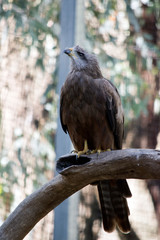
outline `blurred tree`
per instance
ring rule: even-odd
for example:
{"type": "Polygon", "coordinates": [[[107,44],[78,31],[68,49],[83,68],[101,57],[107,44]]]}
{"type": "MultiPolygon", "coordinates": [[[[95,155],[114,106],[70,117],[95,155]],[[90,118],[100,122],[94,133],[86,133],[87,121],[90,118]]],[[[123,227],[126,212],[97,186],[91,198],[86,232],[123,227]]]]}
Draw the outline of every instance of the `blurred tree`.
{"type": "MultiPolygon", "coordinates": [[[[137,41],[141,48],[135,50],[135,66],[134,71],[137,70],[149,87],[145,91],[145,95],[150,95],[147,104],[148,115],[141,114],[139,118],[134,123],[134,129],[138,129],[135,131],[135,135],[132,142],[132,147],[143,147],[155,149],[158,144],[158,135],[160,131],[160,70],[159,72],[160,66],[160,10],[160,3],[157,1],[147,1],[146,4],[141,3],[141,16],[138,18],[141,29],[139,35],[133,42],[137,41]],[[146,141],[144,144],[144,137],[146,141]]],[[[157,180],[151,180],[146,183],[148,183],[148,187],[152,197],[156,213],[159,226],[158,231],[160,235],[160,210],[159,212],[160,204],[160,199],[156,196],[160,196],[160,182],[157,180]]],[[[134,37],[136,34],[135,29],[132,29],[131,32],[134,37]]]]}
{"type": "MultiPolygon", "coordinates": [[[[114,81],[119,90],[124,108],[125,114],[125,137],[126,141],[125,146],[130,147],[155,148],[157,144],[157,137],[160,131],[160,74],[159,70],[160,66],[160,5],[159,1],[145,0],[122,0],[118,1],[108,0],[89,0],[85,2],[86,4],[86,32],[89,48],[95,53],[99,55],[99,59],[104,69],[104,75],[114,81]]],[[[160,195],[159,181],[149,181],[148,185],[152,196],[159,222],[160,224],[160,214],[158,210],[160,205],[158,196],[160,195]],[[157,182],[156,188],[155,192],[155,185],[157,182]]],[[[126,236],[126,239],[138,239],[138,236],[132,232],[132,233],[126,236]]],[[[122,239],[124,238],[120,235],[122,239]]]]}
{"type": "MultiPolygon", "coordinates": [[[[103,68],[104,75],[114,81],[118,88],[121,95],[125,113],[126,137],[126,141],[125,145],[128,147],[143,147],[155,148],[157,144],[157,137],[160,131],[160,50],[160,4],[158,0],[87,0],[85,3],[86,36],[88,45],[88,49],[97,54],[103,68]],[[129,134],[133,137],[129,139],[129,134]]],[[[17,0],[2,0],[0,3],[0,22],[1,48],[3,48],[3,43],[8,37],[11,45],[9,52],[10,56],[18,48],[25,51],[24,58],[34,55],[36,60],[35,65],[45,71],[52,75],[52,79],[45,90],[41,102],[43,107],[41,117],[34,116],[33,122],[34,134],[28,141],[34,140],[34,149],[33,154],[36,159],[42,157],[44,164],[39,167],[40,162],[36,162],[34,181],[36,186],[39,184],[38,176],[40,167],[44,172],[47,168],[47,153],[43,151],[39,133],[41,131],[50,144],[54,144],[54,136],[55,132],[52,127],[52,121],[56,119],[56,103],[57,97],[55,93],[55,88],[57,81],[57,59],[59,52],[59,45],[58,38],[60,30],[59,21],[60,1],[56,0],[23,1],[17,0]],[[35,149],[37,146],[39,150],[38,155],[35,149]]],[[[15,173],[15,165],[14,161],[10,161],[3,146],[3,135],[0,139],[1,147],[0,177],[4,180],[0,182],[0,195],[5,203],[6,211],[8,214],[13,197],[12,184],[17,182],[17,177],[15,173]]],[[[153,200],[159,223],[160,225],[159,201],[160,189],[158,181],[149,181],[148,184],[153,200]]],[[[28,178],[27,165],[23,158],[23,151],[18,147],[16,155],[26,178],[28,178]]],[[[99,216],[93,215],[89,223],[89,229],[85,229],[86,233],[91,231],[96,219],[99,222],[99,216]]],[[[25,80],[32,82],[29,88],[33,88],[34,76],[30,73],[29,69],[26,73],[25,80]]],[[[23,140],[23,133],[16,133],[13,138],[16,145],[23,140]]],[[[0,124],[2,124],[2,119],[1,102],[0,105],[0,124]]],[[[25,88],[23,94],[25,98],[28,93],[25,88]]],[[[26,153],[32,150],[26,149],[26,153]]],[[[85,198],[83,198],[83,204],[85,204],[85,198]]],[[[96,240],[97,235],[93,236],[96,240]]],[[[7,92],[8,86],[5,87],[7,92]]],[[[85,239],[84,235],[81,239],[85,239]]]]}
{"type": "Polygon", "coordinates": [[[37,60],[35,64],[45,70],[45,57],[47,53],[47,49],[45,47],[45,43],[49,34],[54,40],[53,48],[58,48],[59,21],[59,1],[57,0],[53,1],[49,0],[49,1],[44,0],[36,1],[29,1],[23,0],[25,1],[15,0],[11,1],[7,0],[2,0],[0,6],[0,20],[4,19],[7,25],[6,34],[15,34],[15,38],[22,37],[22,45],[28,49],[28,56],[32,50],[33,45],[37,49],[38,53],[37,60]],[[10,23],[14,23],[14,27],[10,23]]]}
{"type": "MultiPolygon", "coordinates": [[[[0,65],[1,77],[0,102],[0,127],[1,131],[0,140],[0,193],[1,221],[5,219],[10,212],[11,205],[18,190],[15,192],[15,186],[20,187],[23,194],[26,195],[52,177],[53,173],[54,145],[54,139],[56,126],[57,110],[57,97],[55,90],[57,79],[57,67],[56,62],[59,52],[58,36],[60,31],[59,20],[60,4],[58,0],[53,1],[49,0],[32,1],[8,0],[2,0],[0,3],[0,44],[1,52],[0,57],[2,60],[0,65]],[[7,127],[11,132],[7,135],[5,131],[4,123],[10,125],[9,119],[11,119],[12,125],[7,127]],[[10,111],[10,106],[15,98],[16,112],[10,111]],[[7,74],[2,74],[7,61],[7,74]],[[40,89],[44,86],[43,90],[43,97],[40,89]],[[18,87],[13,89],[14,84],[18,87]],[[9,82],[7,76],[11,77],[9,82]],[[45,81],[41,82],[44,76],[45,81]],[[39,103],[35,103],[38,99],[39,103]],[[7,109],[4,111],[5,105],[7,109]],[[15,81],[10,81],[15,78],[15,81]],[[8,95],[10,98],[8,102],[8,95]]],[[[52,227],[49,232],[53,232],[52,227]]]]}

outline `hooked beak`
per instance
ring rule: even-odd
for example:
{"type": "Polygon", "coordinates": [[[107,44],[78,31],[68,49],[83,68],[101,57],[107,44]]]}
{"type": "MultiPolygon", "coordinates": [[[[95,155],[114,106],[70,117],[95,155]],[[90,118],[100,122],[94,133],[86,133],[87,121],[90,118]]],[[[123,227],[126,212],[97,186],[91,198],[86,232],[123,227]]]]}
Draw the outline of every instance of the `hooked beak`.
{"type": "Polygon", "coordinates": [[[68,48],[64,50],[64,53],[71,57],[74,56],[73,52],[73,48],[68,48]]]}

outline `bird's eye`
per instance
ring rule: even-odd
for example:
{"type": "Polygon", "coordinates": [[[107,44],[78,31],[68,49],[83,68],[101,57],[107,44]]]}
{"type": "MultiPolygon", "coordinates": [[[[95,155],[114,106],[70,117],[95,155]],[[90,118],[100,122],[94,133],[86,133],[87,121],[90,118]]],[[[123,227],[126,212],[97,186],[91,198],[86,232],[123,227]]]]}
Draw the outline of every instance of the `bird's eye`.
{"type": "Polygon", "coordinates": [[[85,54],[81,52],[77,52],[77,54],[81,57],[85,56],[83,55],[85,54]]]}

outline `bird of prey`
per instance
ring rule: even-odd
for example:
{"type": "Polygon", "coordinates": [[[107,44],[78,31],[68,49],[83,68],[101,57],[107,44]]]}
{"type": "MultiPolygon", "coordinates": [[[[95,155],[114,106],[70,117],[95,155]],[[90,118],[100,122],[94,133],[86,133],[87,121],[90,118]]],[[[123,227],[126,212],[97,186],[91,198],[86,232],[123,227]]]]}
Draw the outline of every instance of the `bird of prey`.
{"type": "MultiPolygon", "coordinates": [[[[109,149],[113,150],[122,148],[122,143],[124,128],[124,115],[119,94],[113,83],[103,77],[96,57],[95,55],[89,53],[79,46],[63,50],[71,59],[71,69],[61,90],[60,107],[60,114],[61,124],[64,131],[66,134],[68,132],[75,149],[78,153],[78,155],[88,153],[88,151],[95,152],[105,151],[109,149]]],[[[124,179],[118,180],[104,180],[98,182],[98,189],[101,208],[103,221],[104,230],[111,233],[117,225],[122,232],[127,233],[130,231],[130,224],[128,219],[129,211],[126,199],[127,197],[131,197],[131,193],[126,180],[124,179]]]]}

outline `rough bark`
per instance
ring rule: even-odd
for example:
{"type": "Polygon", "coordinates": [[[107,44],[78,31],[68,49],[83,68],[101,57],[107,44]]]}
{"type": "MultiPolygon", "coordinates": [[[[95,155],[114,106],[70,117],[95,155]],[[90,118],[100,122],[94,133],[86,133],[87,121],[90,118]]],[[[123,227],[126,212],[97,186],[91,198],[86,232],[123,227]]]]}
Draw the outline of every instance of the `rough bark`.
{"type": "Polygon", "coordinates": [[[90,183],[106,179],[122,179],[126,178],[149,179],[160,179],[160,151],[145,149],[127,149],[125,150],[119,150],[100,153],[102,154],[96,154],[84,155],[77,159],[75,154],[64,156],[58,160],[58,171],[62,173],[59,175],[22,201],[16,209],[11,214],[0,228],[0,240],[22,240],[35,225],[42,218],[63,201],[74,193],[90,183]]]}

